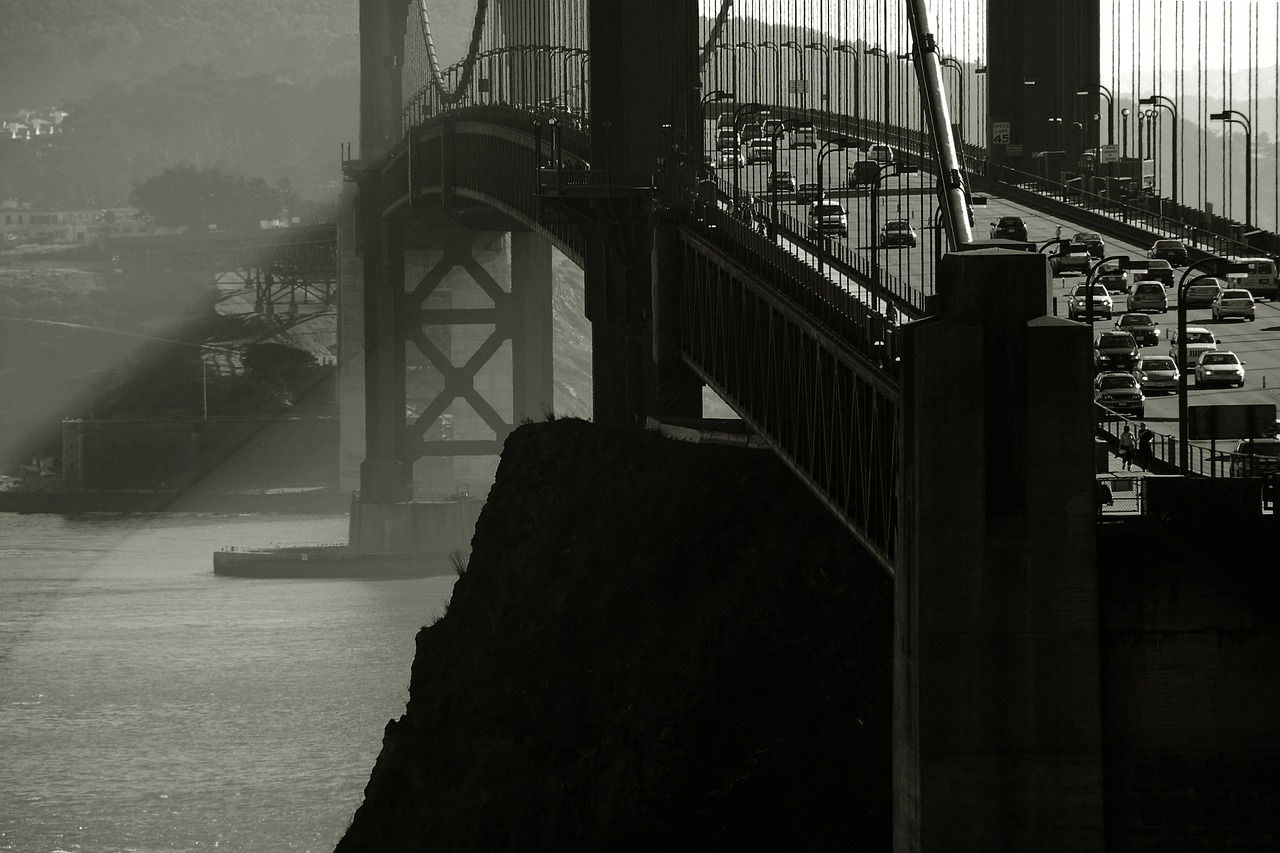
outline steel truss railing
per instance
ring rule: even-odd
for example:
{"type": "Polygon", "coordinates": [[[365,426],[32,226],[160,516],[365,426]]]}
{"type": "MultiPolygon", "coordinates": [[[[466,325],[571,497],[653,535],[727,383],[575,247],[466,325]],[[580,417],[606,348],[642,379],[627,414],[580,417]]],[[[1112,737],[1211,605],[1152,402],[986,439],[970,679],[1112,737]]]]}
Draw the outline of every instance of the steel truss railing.
{"type": "MultiPolygon", "coordinates": [[[[822,305],[812,291],[795,281],[799,277],[785,258],[760,259],[777,254],[760,245],[752,260],[724,252],[720,235],[688,229],[683,231],[684,267],[680,314],[681,347],[686,363],[734,408],[888,570],[893,572],[901,455],[900,408],[895,359],[865,352],[878,346],[873,337],[884,330],[873,316],[845,316],[834,304],[822,305]]],[[[751,242],[750,231],[733,235],[734,242],[751,242]]],[[[719,227],[731,230],[736,224],[727,221],[719,227]]]]}

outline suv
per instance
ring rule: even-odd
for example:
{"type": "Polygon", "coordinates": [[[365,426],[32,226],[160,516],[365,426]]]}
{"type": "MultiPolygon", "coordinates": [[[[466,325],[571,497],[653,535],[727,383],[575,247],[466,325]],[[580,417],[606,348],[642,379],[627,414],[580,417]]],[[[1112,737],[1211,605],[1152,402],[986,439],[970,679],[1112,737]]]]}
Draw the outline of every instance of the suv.
{"type": "Polygon", "coordinates": [[[1001,216],[998,221],[993,222],[990,234],[991,238],[1004,238],[1026,242],[1027,238],[1027,228],[1021,216],[1001,216]]]}
{"type": "Polygon", "coordinates": [[[866,159],[854,161],[846,170],[847,184],[850,188],[856,188],[860,186],[870,186],[878,175],[881,165],[875,160],[866,159]]]}
{"type": "Polygon", "coordinates": [[[810,206],[808,214],[808,226],[809,236],[814,237],[834,234],[844,237],[848,236],[847,214],[842,204],[831,200],[820,200],[815,202],[810,206]]]}
{"type": "Polygon", "coordinates": [[[1185,266],[1188,261],[1188,254],[1184,243],[1177,239],[1157,239],[1147,253],[1149,259],[1162,259],[1175,266],[1185,266]]]}
{"type": "Polygon", "coordinates": [[[1131,312],[1144,311],[1156,311],[1163,314],[1168,311],[1166,291],[1159,281],[1149,280],[1141,280],[1136,283],[1127,297],[1127,310],[1131,312]]]}
{"type": "Polygon", "coordinates": [[[1113,303],[1110,295],[1105,287],[1099,284],[1088,285],[1082,284],[1076,286],[1072,289],[1068,302],[1068,318],[1072,320],[1082,319],[1088,314],[1088,306],[1086,294],[1091,288],[1093,307],[1092,311],[1094,319],[1111,319],[1113,310],[1113,303]]]}
{"type": "MultiPolygon", "coordinates": [[[[1198,326],[1187,326],[1186,335],[1187,364],[1180,364],[1179,367],[1185,370],[1188,365],[1194,366],[1199,360],[1203,353],[1217,350],[1217,342],[1214,336],[1207,328],[1198,326]]],[[[1169,335],[1170,348],[1168,354],[1176,360],[1178,356],[1179,342],[1178,332],[1175,328],[1169,335]]]]}

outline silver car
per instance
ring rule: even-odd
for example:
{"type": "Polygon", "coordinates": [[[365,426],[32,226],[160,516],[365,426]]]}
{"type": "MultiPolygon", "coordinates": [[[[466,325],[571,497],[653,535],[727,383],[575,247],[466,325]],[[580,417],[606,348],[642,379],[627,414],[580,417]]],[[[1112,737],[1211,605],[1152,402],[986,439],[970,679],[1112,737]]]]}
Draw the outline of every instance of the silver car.
{"type": "Polygon", "coordinates": [[[1255,319],[1254,299],[1252,293],[1245,289],[1233,288],[1220,291],[1215,297],[1211,307],[1213,320],[1218,320],[1235,317],[1250,321],[1255,319]]]}
{"type": "Polygon", "coordinates": [[[1133,371],[1133,375],[1137,380],[1144,394],[1159,393],[1178,393],[1180,372],[1174,359],[1168,356],[1148,355],[1140,358],[1133,371]]]}

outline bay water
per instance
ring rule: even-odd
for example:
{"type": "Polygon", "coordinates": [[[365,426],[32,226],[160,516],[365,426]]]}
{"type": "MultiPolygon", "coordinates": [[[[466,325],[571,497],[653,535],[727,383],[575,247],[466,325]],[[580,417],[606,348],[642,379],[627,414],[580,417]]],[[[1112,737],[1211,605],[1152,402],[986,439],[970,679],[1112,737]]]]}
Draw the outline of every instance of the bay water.
{"type": "Polygon", "coordinates": [[[263,580],[220,577],[212,573],[212,553],[222,547],[341,542],[346,538],[345,516],[90,515],[75,517],[0,514],[0,850],[24,853],[168,853],[172,851],[332,851],[357,807],[377,756],[385,723],[404,712],[416,632],[443,614],[453,587],[453,576],[415,580],[263,580]]]}

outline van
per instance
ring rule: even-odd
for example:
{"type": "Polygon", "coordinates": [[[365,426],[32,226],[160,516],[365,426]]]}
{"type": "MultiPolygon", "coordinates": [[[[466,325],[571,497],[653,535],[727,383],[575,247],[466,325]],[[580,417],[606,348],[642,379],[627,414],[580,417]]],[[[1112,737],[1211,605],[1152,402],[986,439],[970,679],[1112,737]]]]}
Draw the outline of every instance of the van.
{"type": "Polygon", "coordinates": [[[736,130],[733,126],[728,126],[719,128],[717,135],[717,149],[722,151],[727,150],[735,150],[739,147],[740,141],[739,136],[736,130]]]}
{"type": "Polygon", "coordinates": [[[802,123],[792,127],[789,133],[790,141],[790,148],[795,149],[806,148],[817,149],[817,134],[815,126],[810,123],[802,123]]]}
{"type": "Polygon", "coordinates": [[[1274,260],[1268,257],[1228,258],[1225,263],[1221,262],[1212,265],[1212,275],[1228,279],[1227,287],[1247,289],[1257,299],[1276,300],[1280,284],[1277,280],[1277,268],[1274,260]]]}
{"type": "Polygon", "coordinates": [[[772,162],[775,150],[773,138],[755,138],[746,143],[746,152],[745,157],[747,165],[772,162]]]}
{"type": "MultiPolygon", "coordinates": [[[[1217,350],[1217,342],[1215,337],[1207,328],[1198,326],[1188,326],[1185,331],[1186,337],[1187,363],[1178,365],[1182,370],[1197,364],[1202,353],[1217,350]]],[[[1169,355],[1177,361],[1178,357],[1179,343],[1178,329],[1173,329],[1169,336],[1169,355]]]]}

